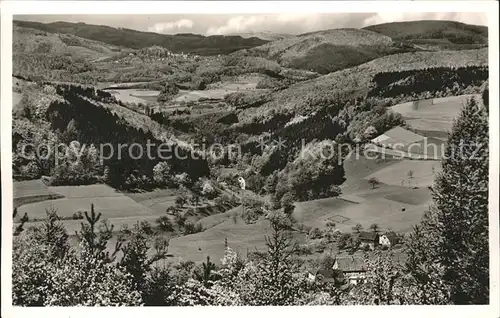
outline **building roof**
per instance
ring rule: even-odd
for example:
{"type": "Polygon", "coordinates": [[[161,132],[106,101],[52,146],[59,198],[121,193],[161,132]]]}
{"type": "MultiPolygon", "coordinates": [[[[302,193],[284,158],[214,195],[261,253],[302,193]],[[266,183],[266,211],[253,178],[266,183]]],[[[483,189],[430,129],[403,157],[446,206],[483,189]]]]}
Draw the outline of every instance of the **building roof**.
{"type": "Polygon", "coordinates": [[[335,277],[335,271],[334,271],[331,269],[319,269],[314,276],[320,281],[325,282],[335,282],[336,278],[335,277]]]}
{"type": "Polygon", "coordinates": [[[336,260],[339,271],[340,270],[344,272],[351,272],[366,271],[367,269],[366,263],[363,258],[351,256],[353,257],[337,258],[336,260]]]}
{"type": "Polygon", "coordinates": [[[362,231],[358,234],[358,238],[361,240],[365,240],[374,241],[377,239],[378,235],[378,234],[374,232],[370,232],[362,231]]]}
{"type": "Polygon", "coordinates": [[[371,140],[371,142],[377,144],[393,148],[397,145],[399,145],[399,148],[407,146],[410,144],[421,141],[426,138],[424,136],[414,133],[404,128],[397,126],[387,131],[381,135],[371,140]]]}
{"type": "Polygon", "coordinates": [[[333,270],[325,269],[321,269],[316,272],[316,276],[321,275],[321,276],[326,279],[335,277],[334,276],[334,274],[333,270]]]}

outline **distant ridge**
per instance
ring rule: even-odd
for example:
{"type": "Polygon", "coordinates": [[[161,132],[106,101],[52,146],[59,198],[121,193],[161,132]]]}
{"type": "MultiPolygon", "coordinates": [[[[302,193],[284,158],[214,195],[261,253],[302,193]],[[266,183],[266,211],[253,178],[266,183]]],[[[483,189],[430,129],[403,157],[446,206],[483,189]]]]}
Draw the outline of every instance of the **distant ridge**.
{"type": "Polygon", "coordinates": [[[236,36],[240,36],[243,38],[250,38],[254,37],[268,41],[273,41],[295,37],[295,35],[288,34],[282,33],[276,33],[269,31],[265,31],[261,32],[257,32],[235,33],[231,33],[230,35],[236,36]]]}
{"type": "Polygon", "coordinates": [[[390,37],[396,41],[404,41],[418,45],[429,46],[433,48],[450,49],[469,49],[487,46],[488,42],[488,29],[486,26],[472,25],[454,21],[419,20],[421,21],[394,22],[381,24],[365,27],[364,29],[376,32],[390,37]]]}
{"type": "Polygon", "coordinates": [[[138,49],[157,45],[168,49],[173,52],[181,52],[202,55],[208,55],[227,54],[242,49],[247,49],[267,43],[268,41],[254,37],[246,38],[239,36],[224,36],[218,35],[206,36],[187,33],[182,34],[170,35],[161,34],[150,32],[145,32],[123,28],[114,28],[109,26],[80,23],[59,22],[47,23],[13,20],[15,26],[35,29],[51,33],[71,34],[79,37],[127,48],[138,49]]]}

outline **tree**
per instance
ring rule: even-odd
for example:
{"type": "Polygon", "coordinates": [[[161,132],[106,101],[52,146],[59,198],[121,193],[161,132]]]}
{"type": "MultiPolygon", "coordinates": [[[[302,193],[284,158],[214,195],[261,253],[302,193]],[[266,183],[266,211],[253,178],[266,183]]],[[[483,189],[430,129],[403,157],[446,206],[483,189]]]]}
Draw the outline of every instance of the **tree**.
{"type": "Polygon", "coordinates": [[[369,228],[374,232],[378,232],[380,229],[379,225],[375,223],[371,224],[369,228]]]}
{"type": "Polygon", "coordinates": [[[166,209],[166,213],[171,215],[175,215],[179,213],[180,211],[178,207],[174,206],[170,206],[166,209]]]}
{"type": "Polygon", "coordinates": [[[407,257],[405,264],[405,271],[411,275],[407,275],[406,285],[408,296],[408,303],[413,304],[426,305],[449,304],[450,300],[449,292],[449,288],[443,279],[444,271],[443,265],[439,263],[439,241],[438,222],[436,210],[435,208],[425,213],[420,224],[414,226],[413,230],[407,237],[407,242],[404,246],[407,257]]]}
{"type": "Polygon", "coordinates": [[[169,217],[164,215],[165,216],[160,216],[160,217],[156,219],[156,224],[157,222],[158,228],[162,231],[169,232],[173,231],[173,227],[169,217]]]}
{"type": "Polygon", "coordinates": [[[183,208],[186,203],[187,203],[187,199],[185,195],[184,194],[180,194],[182,195],[177,196],[175,200],[175,205],[179,208],[183,208]]]}
{"type": "Polygon", "coordinates": [[[368,140],[374,137],[377,133],[377,132],[376,128],[372,126],[368,126],[365,130],[363,134],[364,139],[367,140],[368,140]]]}
{"type": "Polygon", "coordinates": [[[379,305],[399,305],[406,304],[406,296],[407,290],[404,288],[402,279],[403,273],[400,265],[392,252],[387,254],[377,250],[374,255],[370,257],[366,254],[364,262],[367,269],[367,284],[361,284],[354,286],[352,291],[349,294],[348,304],[379,305]]]}
{"type": "MultiPolygon", "coordinates": [[[[24,224],[28,222],[29,220],[28,214],[26,212],[21,219],[20,217],[20,224],[15,227],[13,235],[16,236],[20,234],[20,233],[24,231],[24,224]]],[[[15,208],[14,211],[14,218],[17,214],[17,208],[15,208]]]]}
{"type": "Polygon", "coordinates": [[[410,169],[407,173],[408,176],[411,180],[413,178],[414,172],[411,170],[410,169]]]}
{"type": "Polygon", "coordinates": [[[177,225],[181,228],[185,225],[187,218],[180,212],[175,215],[175,221],[177,225]]]}
{"type": "Polygon", "coordinates": [[[69,249],[62,258],[53,256],[60,254],[54,251],[64,239],[65,235],[54,235],[60,232],[57,219],[51,216],[44,228],[27,231],[14,238],[13,249],[12,301],[14,305],[25,306],[97,306],[120,305],[136,306],[141,305],[141,295],[133,286],[131,278],[121,266],[117,266],[100,257],[96,257],[95,248],[90,249],[87,240],[82,240],[80,247],[77,251],[69,249]]]}
{"type": "Polygon", "coordinates": [[[357,223],[352,229],[356,231],[356,233],[360,233],[363,228],[363,226],[359,223],[357,223]]]}
{"type": "Polygon", "coordinates": [[[288,192],[286,193],[285,193],[281,199],[281,205],[286,215],[291,215],[293,212],[295,208],[294,204],[293,203],[292,195],[288,192]]]}
{"type": "Polygon", "coordinates": [[[197,268],[194,272],[195,279],[202,283],[205,287],[211,287],[214,281],[218,279],[217,275],[215,272],[217,268],[215,264],[214,263],[210,261],[210,257],[208,255],[206,260],[207,261],[202,263],[200,268],[197,268]]]}
{"type": "Polygon", "coordinates": [[[341,250],[350,247],[352,238],[352,235],[349,233],[343,233],[339,238],[337,242],[337,246],[339,250],[341,250]]]}
{"type": "Polygon", "coordinates": [[[269,218],[271,230],[271,235],[265,237],[268,250],[264,258],[253,267],[251,263],[246,271],[251,271],[250,281],[247,280],[244,284],[240,296],[245,303],[249,305],[272,305],[279,306],[296,304],[300,301],[303,291],[302,287],[305,279],[299,275],[294,275],[297,269],[291,259],[297,248],[297,245],[293,239],[290,232],[290,220],[282,211],[276,211],[270,214],[269,218]]]}
{"type": "Polygon", "coordinates": [[[112,238],[114,226],[109,224],[108,220],[101,220],[102,214],[100,212],[96,214],[93,203],[91,206],[90,215],[86,210],[84,213],[86,223],[82,222],[80,231],[76,231],[77,238],[81,241],[85,241],[88,246],[88,252],[99,259],[104,259],[107,261],[112,261],[120,247],[120,242],[117,241],[114,252],[110,255],[109,251],[107,251],[107,242],[112,238]],[[97,224],[100,220],[100,224],[97,224]]]}
{"type": "Polygon", "coordinates": [[[486,109],[488,109],[489,105],[489,80],[487,80],[483,85],[482,95],[481,95],[484,106],[486,106],[486,109]]]}
{"type": "Polygon", "coordinates": [[[119,234],[119,240],[123,242],[121,249],[123,255],[118,264],[128,273],[132,276],[132,283],[135,289],[141,293],[142,296],[147,290],[147,276],[150,271],[153,263],[165,257],[168,250],[169,241],[159,236],[154,238],[154,247],[155,253],[148,257],[148,253],[151,247],[150,241],[151,241],[150,233],[148,233],[140,223],[136,223],[131,231],[121,231],[119,234]]]}
{"type": "Polygon", "coordinates": [[[453,126],[447,145],[442,163],[442,171],[437,178],[433,190],[433,199],[437,212],[439,239],[440,261],[445,268],[444,279],[451,288],[451,298],[454,304],[487,304],[489,300],[489,264],[488,241],[488,191],[489,157],[488,143],[489,141],[488,114],[486,110],[478,105],[473,97],[468,102],[453,126]]]}
{"type": "Polygon", "coordinates": [[[164,184],[171,179],[171,166],[166,162],[162,161],[157,164],[153,167],[153,180],[159,184],[164,184]]]}
{"type": "Polygon", "coordinates": [[[55,209],[46,209],[46,215],[47,217],[40,227],[35,228],[34,235],[35,239],[46,245],[50,247],[50,252],[52,257],[60,259],[67,255],[70,249],[69,241],[68,240],[69,236],[64,226],[60,220],[55,209]]]}
{"type": "Polygon", "coordinates": [[[196,207],[200,202],[200,196],[198,194],[194,193],[190,198],[191,199],[189,199],[192,204],[196,207]]]}
{"type": "Polygon", "coordinates": [[[380,184],[379,180],[377,178],[373,177],[368,180],[369,184],[373,185],[372,186],[372,190],[373,189],[380,184]]]}
{"type": "Polygon", "coordinates": [[[77,139],[78,135],[77,123],[76,123],[75,119],[71,119],[73,120],[69,121],[67,126],[62,136],[63,140],[68,143],[77,139]]]}

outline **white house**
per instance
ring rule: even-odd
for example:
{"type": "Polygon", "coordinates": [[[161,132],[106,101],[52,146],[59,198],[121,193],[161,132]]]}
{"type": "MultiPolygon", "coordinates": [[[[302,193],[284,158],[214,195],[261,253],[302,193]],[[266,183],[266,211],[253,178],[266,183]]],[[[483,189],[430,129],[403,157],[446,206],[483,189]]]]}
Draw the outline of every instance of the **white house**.
{"type": "Polygon", "coordinates": [[[238,180],[240,187],[243,190],[245,190],[246,186],[246,183],[243,177],[239,177],[238,180]]]}
{"type": "Polygon", "coordinates": [[[379,244],[382,246],[388,247],[389,248],[397,244],[397,237],[395,233],[388,232],[379,236],[379,244]]]}

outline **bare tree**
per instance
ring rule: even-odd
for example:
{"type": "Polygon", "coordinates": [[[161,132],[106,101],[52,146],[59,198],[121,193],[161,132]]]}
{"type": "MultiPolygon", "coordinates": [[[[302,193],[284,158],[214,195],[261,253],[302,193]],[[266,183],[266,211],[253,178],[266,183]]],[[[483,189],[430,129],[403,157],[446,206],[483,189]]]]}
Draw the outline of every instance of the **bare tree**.
{"type": "Polygon", "coordinates": [[[368,182],[368,183],[372,185],[372,189],[376,188],[380,183],[378,179],[374,177],[373,177],[369,179],[368,182]]]}
{"type": "Polygon", "coordinates": [[[370,225],[370,229],[374,232],[378,232],[380,229],[379,225],[375,223],[374,223],[370,225]]]}
{"type": "Polygon", "coordinates": [[[357,223],[352,229],[358,233],[360,233],[360,232],[363,228],[363,226],[359,223],[357,223]]]}

